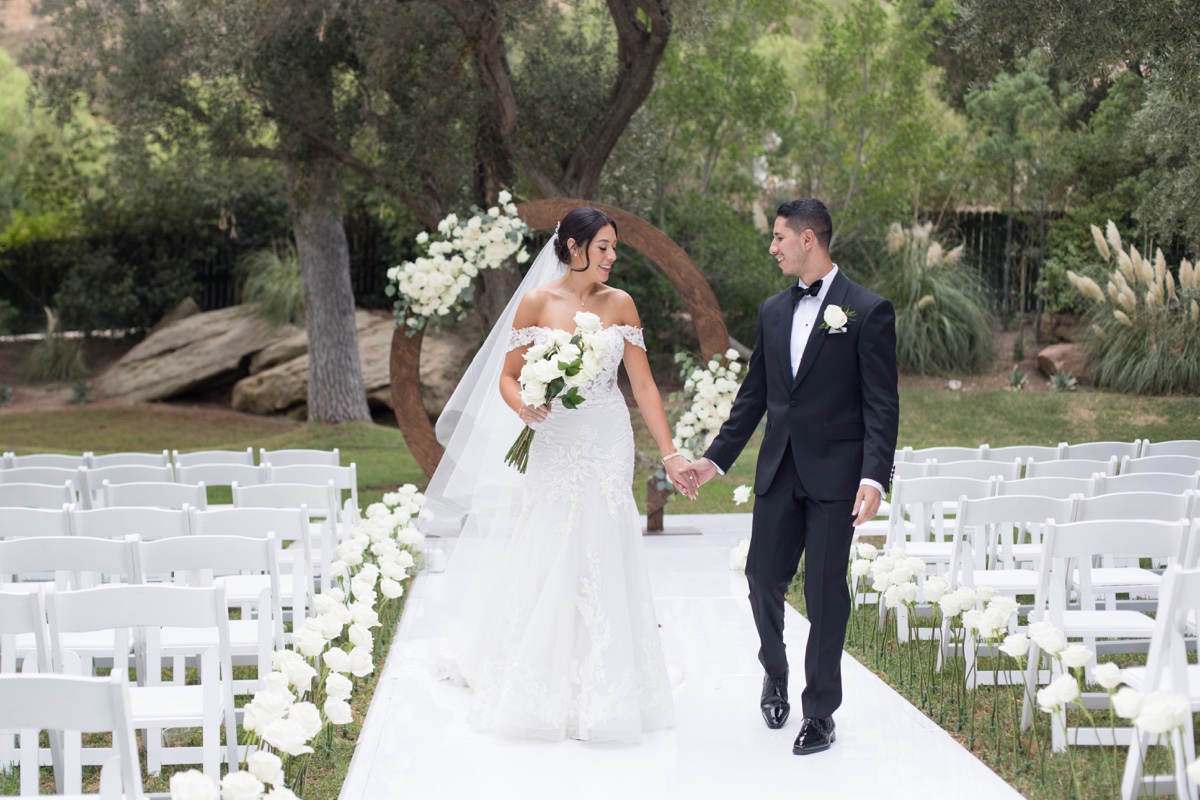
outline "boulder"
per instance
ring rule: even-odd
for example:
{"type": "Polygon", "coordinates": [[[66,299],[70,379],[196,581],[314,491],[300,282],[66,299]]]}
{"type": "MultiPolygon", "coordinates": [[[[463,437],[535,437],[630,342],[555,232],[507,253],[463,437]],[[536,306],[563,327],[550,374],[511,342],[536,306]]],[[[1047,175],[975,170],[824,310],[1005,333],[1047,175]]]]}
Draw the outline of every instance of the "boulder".
{"type": "Polygon", "coordinates": [[[1047,346],[1038,353],[1037,360],[1039,370],[1048,377],[1059,371],[1066,372],[1081,382],[1087,382],[1088,376],[1083,344],[1075,343],[1061,343],[1047,346]]]}
{"type": "Polygon", "coordinates": [[[153,332],[109,369],[98,381],[106,396],[131,401],[159,400],[229,382],[244,372],[244,360],[249,356],[295,333],[293,325],[277,326],[247,311],[243,305],[188,316],[153,332]]]}

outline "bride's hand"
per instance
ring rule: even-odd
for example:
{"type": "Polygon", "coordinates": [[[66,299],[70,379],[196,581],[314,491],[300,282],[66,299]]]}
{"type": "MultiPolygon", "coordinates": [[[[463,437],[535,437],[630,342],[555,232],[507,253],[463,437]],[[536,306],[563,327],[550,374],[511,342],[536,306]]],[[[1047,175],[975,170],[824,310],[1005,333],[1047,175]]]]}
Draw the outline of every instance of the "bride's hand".
{"type": "Polygon", "coordinates": [[[690,499],[695,500],[697,496],[697,484],[694,474],[686,469],[691,464],[682,457],[668,459],[665,463],[664,467],[668,477],[679,492],[690,499]]]}
{"type": "Polygon", "coordinates": [[[536,430],[539,425],[546,420],[551,410],[549,406],[533,406],[525,405],[517,412],[521,420],[529,427],[536,430]]]}

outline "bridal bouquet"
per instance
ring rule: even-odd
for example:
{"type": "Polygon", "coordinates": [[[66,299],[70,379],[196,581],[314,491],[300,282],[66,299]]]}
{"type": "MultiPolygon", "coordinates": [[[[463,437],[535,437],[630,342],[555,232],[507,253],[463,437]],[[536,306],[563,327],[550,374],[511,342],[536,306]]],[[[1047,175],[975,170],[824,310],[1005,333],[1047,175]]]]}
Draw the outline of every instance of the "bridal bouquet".
{"type": "MultiPolygon", "coordinates": [[[[575,314],[576,329],[573,334],[562,330],[552,330],[547,341],[531,346],[524,355],[525,364],[520,372],[521,400],[526,405],[535,406],[548,405],[556,398],[561,396],[564,408],[575,409],[586,400],[578,390],[602,372],[604,355],[611,344],[603,331],[600,318],[594,314],[582,311],[575,314]]],[[[527,466],[529,450],[535,431],[526,425],[506,455],[505,462],[524,473],[527,466]]]]}

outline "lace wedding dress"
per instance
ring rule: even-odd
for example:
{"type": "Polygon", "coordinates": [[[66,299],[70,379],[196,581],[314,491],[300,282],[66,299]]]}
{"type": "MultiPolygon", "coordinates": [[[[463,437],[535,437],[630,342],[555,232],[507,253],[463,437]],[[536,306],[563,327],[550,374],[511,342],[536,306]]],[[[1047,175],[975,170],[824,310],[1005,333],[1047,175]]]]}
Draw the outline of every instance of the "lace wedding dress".
{"type": "MultiPolygon", "coordinates": [[[[638,741],[642,733],[671,726],[673,717],[672,693],[662,653],[643,550],[640,519],[632,495],[634,440],[627,406],[617,384],[617,372],[626,344],[644,348],[641,329],[627,326],[608,327],[612,341],[601,374],[579,392],[587,401],[572,411],[558,403],[537,430],[530,449],[523,502],[502,557],[494,566],[494,589],[472,637],[472,653],[462,666],[474,692],[470,721],[484,730],[513,735],[559,739],[638,741]]],[[[508,350],[543,341],[551,333],[549,328],[523,328],[511,332],[508,350]]]]}

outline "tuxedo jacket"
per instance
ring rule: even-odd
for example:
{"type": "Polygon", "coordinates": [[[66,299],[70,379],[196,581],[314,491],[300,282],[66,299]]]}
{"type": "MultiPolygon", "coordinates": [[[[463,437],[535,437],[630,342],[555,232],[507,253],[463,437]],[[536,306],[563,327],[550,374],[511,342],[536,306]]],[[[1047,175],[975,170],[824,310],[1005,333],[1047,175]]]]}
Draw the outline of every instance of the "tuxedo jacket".
{"type": "Polygon", "coordinates": [[[766,413],[766,429],[757,464],[754,487],[756,495],[768,491],[790,442],[796,470],[807,495],[822,501],[854,499],[862,478],[874,479],[887,491],[891,480],[899,417],[896,357],[895,311],[889,301],[850,281],[839,268],[823,300],[796,375],[792,376],[790,345],[794,308],[791,288],[765,300],[759,308],[754,351],[729,417],[704,455],[722,470],[728,472],[766,413]],[[841,306],[854,314],[841,334],[820,328],[828,305],[841,306]]]}

